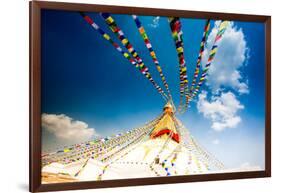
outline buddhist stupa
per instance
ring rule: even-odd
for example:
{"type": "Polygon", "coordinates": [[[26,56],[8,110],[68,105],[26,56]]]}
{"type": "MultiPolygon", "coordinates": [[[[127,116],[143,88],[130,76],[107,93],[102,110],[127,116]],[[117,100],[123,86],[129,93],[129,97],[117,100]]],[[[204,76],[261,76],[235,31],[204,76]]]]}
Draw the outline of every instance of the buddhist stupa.
{"type": "Polygon", "coordinates": [[[119,179],[163,176],[196,174],[212,172],[214,168],[220,169],[224,166],[201,148],[188,131],[175,116],[172,105],[168,102],[164,107],[161,115],[145,125],[120,134],[96,140],[70,146],[52,153],[42,155],[43,165],[42,173],[43,175],[42,181],[46,183],[61,181],[83,181],[102,180],[119,179]]]}

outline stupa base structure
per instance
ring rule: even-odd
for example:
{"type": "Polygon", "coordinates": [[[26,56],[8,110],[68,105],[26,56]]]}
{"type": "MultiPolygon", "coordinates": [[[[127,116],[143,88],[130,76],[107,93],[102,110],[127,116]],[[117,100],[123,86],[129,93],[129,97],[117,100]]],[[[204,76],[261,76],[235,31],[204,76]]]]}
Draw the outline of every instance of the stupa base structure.
{"type": "MultiPolygon", "coordinates": [[[[125,133],[110,137],[71,146],[55,152],[42,155],[42,183],[53,183],[83,181],[107,180],[120,179],[154,177],[164,176],[189,175],[203,174],[216,172],[239,171],[238,169],[227,170],[222,163],[198,144],[188,131],[174,115],[172,106],[168,103],[164,108],[163,113],[159,117],[142,127],[134,129],[125,133]]],[[[254,171],[258,168],[252,168],[254,171]]]]}

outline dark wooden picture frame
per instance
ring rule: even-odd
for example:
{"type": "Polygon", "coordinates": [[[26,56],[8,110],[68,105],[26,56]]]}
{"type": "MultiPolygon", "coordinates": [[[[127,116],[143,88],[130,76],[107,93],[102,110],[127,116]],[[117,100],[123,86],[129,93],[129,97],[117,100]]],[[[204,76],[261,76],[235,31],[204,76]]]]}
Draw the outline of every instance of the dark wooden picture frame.
{"type": "Polygon", "coordinates": [[[271,16],[252,15],[224,13],[204,12],[162,9],[115,6],[110,6],[87,4],[83,4],[31,1],[30,4],[30,132],[30,142],[29,146],[30,156],[30,165],[29,188],[30,192],[65,190],[96,188],[115,187],[143,185],[190,182],[220,180],[269,177],[271,176],[271,16]],[[203,18],[257,22],[261,22],[265,24],[265,53],[266,72],[265,73],[266,85],[265,92],[266,90],[265,103],[266,107],[265,124],[265,171],[256,171],[229,173],[210,174],[166,177],[145,178],[117,180],[97,181],[50,184],[41,184],[41,105],[41,38],[40,40],[41,20],[40,16],[42,9],[48,9],[74,11],[97,12],[107,12],[119,14],[139,14],[155,16],[171,16],[195,18],[203,18]]]}

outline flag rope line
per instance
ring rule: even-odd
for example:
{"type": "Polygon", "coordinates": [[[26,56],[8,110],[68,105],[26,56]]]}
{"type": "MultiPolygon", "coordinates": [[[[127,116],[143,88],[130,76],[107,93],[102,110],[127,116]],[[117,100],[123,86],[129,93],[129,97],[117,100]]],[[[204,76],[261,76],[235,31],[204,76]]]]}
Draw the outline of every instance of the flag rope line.
{"type": "Polygon", "coordinates": [[[220,39],[221,41],[222,36],[224,33],[229,23],[229,21],[222,21],[219,26],[219,29],[217,33],[212,47],[210,51],[208,60],[206,65],[205,68],[204,68],[198,83],[194,90],[194,91],[191,96],[191,98],[194,98],[198,93],[202,85],[206,79],[207,75],[207,73],[213,61],[218,49],[218,44],[220,39]]]}
{"type": "Polygon", "coordinates": [[[196,85],[197,80],[200,70],[201,62],[205,47],[205,45],[207,42],[208,37],[210,29],[210,19],[208,19],[205,24],[204,29],[202,40],[201,40],[199,52],[196,64],[196,67],[194,71],[194,74],[192,82],[191,87],[187,96],[186,101],[187,99],[186,104],[184,108],[184,111],[186,111],[188,107],[189,101],[190,103],[189,99],[191,98],[194,88],[196,85]]]}
{"type": "Polygon", "coordinates": [[[161,95],[166,102],[168,99],[168,98],[162,89],[154,80],[149,72],[147,67],[143,65],[141,67],[139,64],[135,59],[131,58],[129,54],[122,49],[117,43],[112,40],[110,36],[106,33],[95,23],[91,17],[87,15],[83,12],[79,12],[80,14],[88,24],[89,24],[105,39],[112,45],[116,48],[116,50],[120,53],[134,66],[139,69],[139,70],[152,84],[155,88],[161,95]]]}
{"type": "Polygon", "coordinates": [[[187,71],[186,62],[184,56],[184,51],[183,36],[183,32],[181,28],[181,23],[179,18],[177,17],[169,17],[168,19],[172,33],[172,36],[175,44],[178,57],[180,73],[180,102],[178,110],[180,112],[183,106],[183,98],[186,92],[187,93],[188,91],[188,84],[187,71]]]}
{"type": "MultiPolygon", "coordinates": [[[[152,78],[152,77],[147,66],[146,66],[141,58],[133,46],[125,35],[121,28],[119,27],[113,17],[108,13],[100,13],[100,14],[110,29],[116,36],[120,41],[122,44],[128,51],[137,62],[140,69],[146,72],[149,76],[149,78],[153,79],[152,78]]],[[[157,89],[161,90],[161,91],[166,98],[168,98],[164,91],[162,89],[159,85],[157,85],[157,89]]]]}
{"type": "Polygon", "coordinates": [[[183,113],[188,109],[188,105],[190,101],[192,93],[196,84],[198,76],[199,75],[202,58],[209,34],[210,28],[210,19],[208,19],[205,24],[204,29],[203,36],[200,45],[199,53],[197,58],[196,65],[194,72],[192,81],[191,86],[190,90],[189,88],[189,92],[186,96],[186,102],[184,108],[182,109],[182,113],[183,113]]]}
{"type": "Polygon", "coordinates": [[[132,15],[133,18],[140,34],[145,44],[146,48],[147,48],[154,63],[158,72],[159,72],[161,79],[167,91],[169,97],[172,101],[172,97],[169,88],[168,84],[164,75],[162,69],[156,56],[156,54],[152,46],[151,41],[150,41],[148,36],[140,20],[137,15],[132,15]]]}
{"type": "Polygon", "coordinates": [[[192,82],[191,88],[189,92],[189,94],[192,94],[192,92],[196,84],[196,81],[199,74],[201,63],[202,58],[205,47],[205,45],[207,41],[209,33],[210,27],[210,20],[209,18],[206,22],[204,29],[203,35],[200,45],[199,54],[197,59],[196,66],[194,73],[194,76],[192,82]]]}

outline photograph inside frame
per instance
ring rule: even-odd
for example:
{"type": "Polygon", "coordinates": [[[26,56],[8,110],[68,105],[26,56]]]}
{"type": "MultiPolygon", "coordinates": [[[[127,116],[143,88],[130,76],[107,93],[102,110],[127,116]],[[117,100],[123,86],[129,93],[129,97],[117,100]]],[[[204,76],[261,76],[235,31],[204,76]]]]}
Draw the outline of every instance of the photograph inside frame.
{"type": "Polygon", "coordinates": [[[41,127],[42,131],[41,180],[43,184],[70,182],[111,180],[137,178],[143,178],[251,171],[265,171],[265,23],[255,22],[152,16],[87,12],[65,11],[42,9],[41,16],[41,127]]]}

